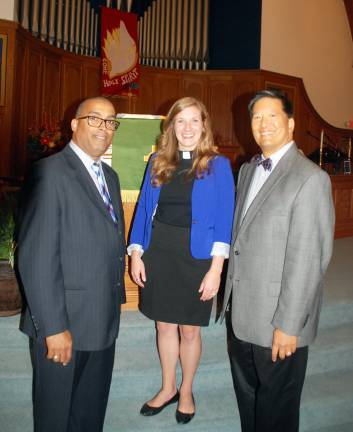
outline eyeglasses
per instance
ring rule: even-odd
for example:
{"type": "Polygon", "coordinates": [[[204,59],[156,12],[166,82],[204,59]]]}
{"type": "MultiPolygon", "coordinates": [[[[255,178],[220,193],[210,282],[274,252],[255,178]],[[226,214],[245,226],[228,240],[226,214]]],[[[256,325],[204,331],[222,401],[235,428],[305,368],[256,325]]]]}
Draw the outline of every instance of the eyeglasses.
{"type": "Polygon", "coordinates": [[[103,119],[98,117],[92,116],[84,116],[82,117],[78,117],[77,120],[82,119],[87,119],[87,122],[89,126],[97,128],[100,128],[103,122],[104,122],[105,126],[105,128],[109,130],[115,131],[119,128],[120,122],[114,119],[103,119]]]}

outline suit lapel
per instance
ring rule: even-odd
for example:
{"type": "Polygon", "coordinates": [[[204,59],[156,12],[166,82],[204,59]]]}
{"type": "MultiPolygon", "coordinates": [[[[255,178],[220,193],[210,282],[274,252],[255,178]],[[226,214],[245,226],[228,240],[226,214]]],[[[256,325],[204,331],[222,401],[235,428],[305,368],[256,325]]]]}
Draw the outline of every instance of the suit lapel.
{"type": "MultiPolygon", "coordinates": [[[[297,154],[297,148],[295,144],[294,144],[281,159],[252,202],[245,215],[241,224],[238,228],[238,232],[244,230],[252,221],[264,202],[275,187],[283,178],[287,174],[289,167],[292,163],[297,154]]],[[[254,168],[252,171],[250,182],[247,187],[246,191],[246,198],[248,195],[249,189],[256,165],[254,163],[254,168]]]]}
{"type": "Polygon", "coordinates": [[[239,191],[237,194],[237,204],[235,214],[235,232],[238,232],[240,226],[242,222],[241,218],[243,213],[244,206],[246,202],[256,165],[255,163],[248,163],[241,171],[239,175],[238,186],[239,191]]]}
{"type": "Polygon", "coordinates": [[[105,205],[101,196],[95,184],[83,163],[71,148],[68,144],[62,151],[68,165],[72,171],[73,174],[82,188],[89,197],[94,205],[113,223],[113,221],[108,210],[105,205]]]}

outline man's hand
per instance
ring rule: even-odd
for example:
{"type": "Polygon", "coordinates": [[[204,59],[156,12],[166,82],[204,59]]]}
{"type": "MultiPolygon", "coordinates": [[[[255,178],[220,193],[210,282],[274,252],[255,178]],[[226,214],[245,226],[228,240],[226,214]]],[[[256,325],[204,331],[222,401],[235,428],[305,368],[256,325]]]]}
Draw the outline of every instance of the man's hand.
{"type": "Polygon", "coordinates": [[[273,333],[272,352],[272,361],[275,362],[279,356],[282,361],[287,357],[291,356],[296,350],[297,346],[297,336],[292,336],[288,335],[279,329],[275,329],[273,333]]]}
{"type": "Polygon", "coordinates": [[[65,332],[60,333],[50,336],[46,337],[46,343],[48,351],[47,354],[47,358],[55,362],[59,362],[66,366],[70,362],[72,355],[72,340],[71,333],[67,330],[63,331],[65,332]]]}

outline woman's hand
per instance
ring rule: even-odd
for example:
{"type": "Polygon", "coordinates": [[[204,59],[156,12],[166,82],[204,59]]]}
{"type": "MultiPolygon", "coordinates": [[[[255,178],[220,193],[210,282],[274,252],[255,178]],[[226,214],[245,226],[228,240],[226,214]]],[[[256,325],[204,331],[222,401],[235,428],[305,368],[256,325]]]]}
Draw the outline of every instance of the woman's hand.
{"type": "Polygon", "coordinates": [[[221,273],[216,270],[214,270],[211,268],[206,274],[204,277],[200,287],[199,292],[203,294],[201,295],[200,299],[201,301],[205,301],[209,300],[215,296],[218,292],[220,284],[220,279],[221,273]]]}
{"type": "Polygon", "coordinates": [[[199,292],[202,293],[200,300],[205,301],[209,300],[215,296],[218,292],[220,284],[221,276],[224,260],[224,256],[213,256],[210,268],[210,270],[206,273],[200,286],[199,292]]]}
{"type": "Polygon", "coordinates": [[[139,251],[135,250],[131,252],[131,275],[134,282],[139,286],[143,288],[146,281],[145,266],[140,256],[140,255],[139,251]]]}

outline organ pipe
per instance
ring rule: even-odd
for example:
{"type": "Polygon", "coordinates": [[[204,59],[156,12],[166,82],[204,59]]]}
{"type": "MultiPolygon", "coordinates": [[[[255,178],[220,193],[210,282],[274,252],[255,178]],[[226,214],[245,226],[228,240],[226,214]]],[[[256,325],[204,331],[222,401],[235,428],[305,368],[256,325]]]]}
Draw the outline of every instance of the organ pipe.
{"type": "MultiPolygon", "coordinates": [[[[139,51],[141,64],[158,67],[192,69],[206,69],[208,61],[208,28],[209,0],[153,0],[139,19],[138,24],[139,51]]],[[[18,4],[17,9],[20,23],[35,36],[56,46],[81,54],[96,56],[98,51],[97,47],[98,15],[88,0],[15,0],[18,4]]],[[[107,7],[116,7],[123,11],[131,11],[134,0],[106,0],[107,7]]]]}

